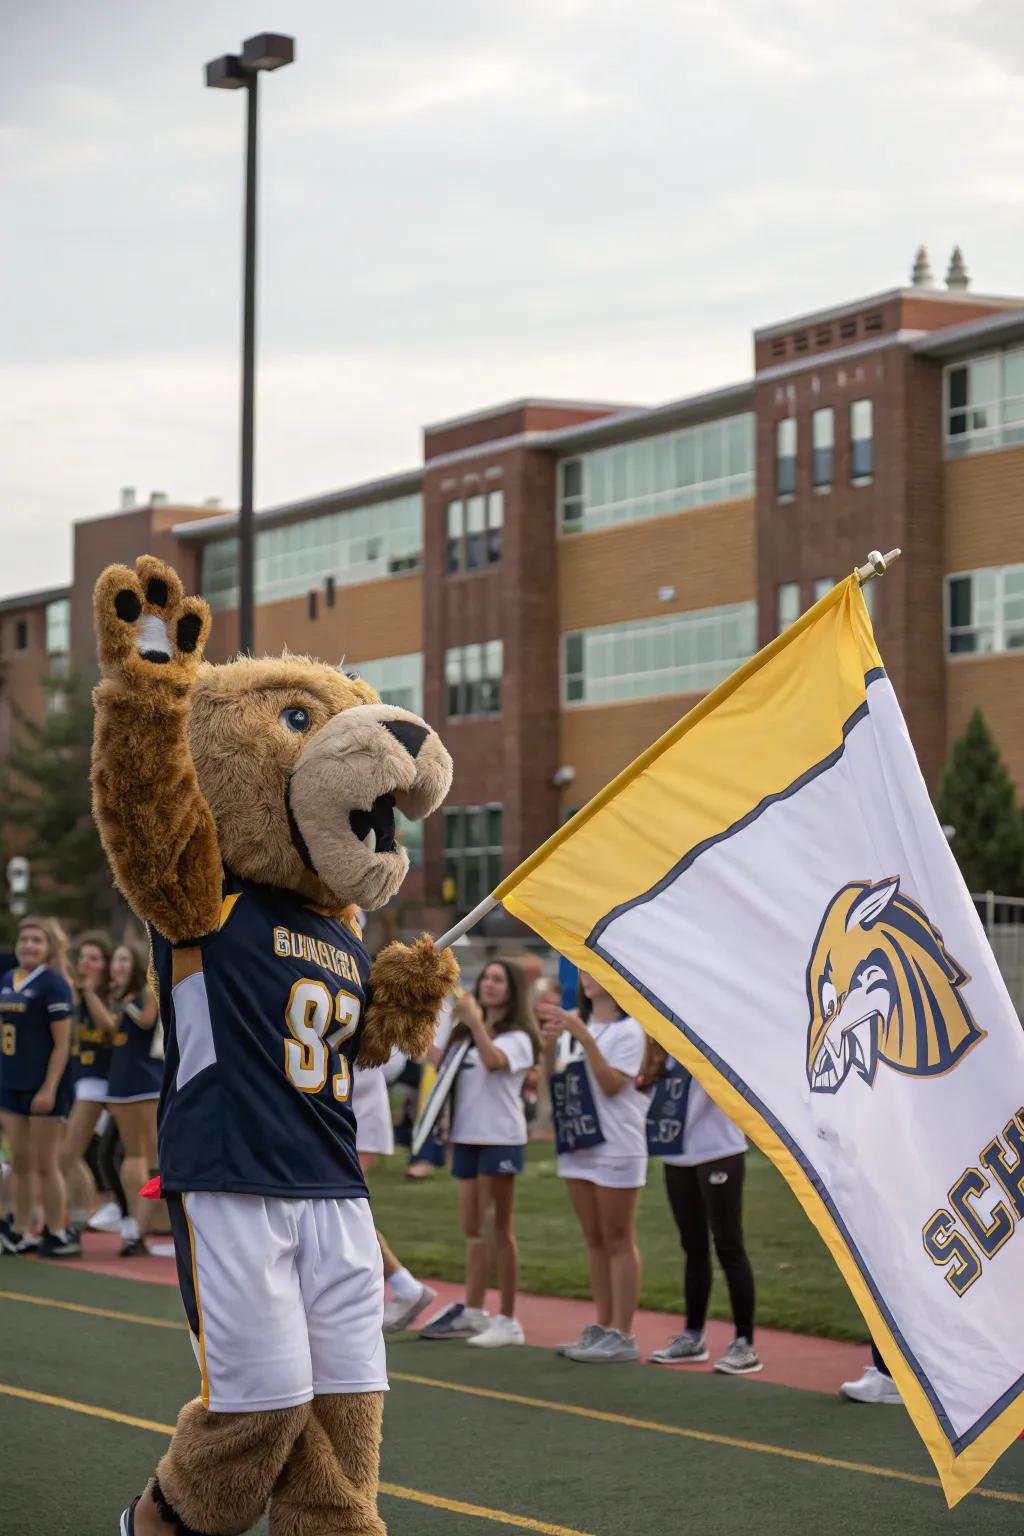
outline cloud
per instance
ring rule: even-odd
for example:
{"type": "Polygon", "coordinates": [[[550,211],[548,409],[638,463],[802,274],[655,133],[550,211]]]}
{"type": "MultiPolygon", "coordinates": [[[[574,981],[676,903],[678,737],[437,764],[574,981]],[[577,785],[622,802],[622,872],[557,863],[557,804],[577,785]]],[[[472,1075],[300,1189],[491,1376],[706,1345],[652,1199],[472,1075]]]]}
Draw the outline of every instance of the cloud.
{"type": "MultiPolygon", "coordinates": [[[[421,423],[528,392],[653,401],[732,381],[749,371],[752,328],[905,280],[916,245],[927,242],[937,269],[958,240],[981,291],[1019,287],[1024,109],[1018,85],[1024,14],[1009,4],[958,0],[734,0],[522,0],[514,7],[408,0],[354,10],[330,0],[288,0],[283,23],[297,34],[297,64],[264,81],[261,108],[259,499],[286,500],[416,463],[421,423]]],[[[0,429],[14,449],[0,458],[0,525],[36,527],[0,576],[0,588],[40,585],[31,565],[66,545],[69,520],[110,506],[122,481],[183,496],[233,495],[237,454],[242,104],[237,95],[203,89],[201,65],[253,29],[248,0],[179,8],[170,27],[163,8],[116,0],[84,9],[72,0],[17,8],[0,112],[0,195],[8,212],[4,235],[5,322],[0,339],[0,429]]]]}

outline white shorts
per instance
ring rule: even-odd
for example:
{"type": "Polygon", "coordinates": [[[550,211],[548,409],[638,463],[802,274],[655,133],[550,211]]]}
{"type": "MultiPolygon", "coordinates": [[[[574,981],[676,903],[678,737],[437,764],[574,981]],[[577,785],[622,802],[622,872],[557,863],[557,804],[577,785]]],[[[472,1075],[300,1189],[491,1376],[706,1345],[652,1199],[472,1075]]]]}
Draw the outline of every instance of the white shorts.
{"type": "Polygon", "coordinates": [[[203,1379],[201,1400],[213,1412],[254,1412],[294,1406],[320,1395],[388,1390],[382,1329],[384,1294],[383,1263],[367,1199],[297,1199],[203,1192],[167,1196],[175,1244],[179,1282],[203,1379]]]}
{"type": "Polygon", "coordinates": [[[607,1188],[642,1188],[646,1182],[648,1160],[646,1156],[622,1157],[610,1157],[605,1149],[601,1146],[558,1155],[556,1172],[560,1178],[577,1179],[607,1188]]]}
{"type": "Polygon", "coordinates": [[[84,1077],[77,1080],[75,1086],[75,1099],[94,1103],[105,1103],[107,1099],[108,1080],[97,1077],[84,1077]]]}

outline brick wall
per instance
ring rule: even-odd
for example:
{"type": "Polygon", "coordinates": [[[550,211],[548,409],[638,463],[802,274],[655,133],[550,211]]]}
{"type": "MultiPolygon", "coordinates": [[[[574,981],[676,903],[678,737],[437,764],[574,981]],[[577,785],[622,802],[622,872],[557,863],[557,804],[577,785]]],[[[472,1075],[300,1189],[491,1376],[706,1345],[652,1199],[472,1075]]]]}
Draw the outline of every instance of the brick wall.
{"type": "MultiPolygon", "coordinates": [[[[323,590],[318,591],[315,618],[310,618],[307,594],[257,606],[255,618],[255,653],[277,655],[286,647],[293,652],[312,655],[335,666],[344,658],[351,663],[417,652],[422,649],[422,576],[418,573],[405,573],[388,579],[335,588],[334,606],[328,606],[323,590]]],[[[238,649],[237,609],[216,610],[208,653],[210,661],[224,661],[238,649]]]]}
{"type": "Polygon", "coordinates": [[[1024,446],[966,456],[946,462],[942,470],[946,514],[944,559],[946,572],[966,571],[987,566],[1024,563],[1024,446]]]}
{"type": "Polygon", "coordinates": [[[693,707],[702,695],[690,694],[605,705],[579,706],[563,710],[559,722],[559,766],[573,766],[576,778],[562,792],[562,814],[580,808],[693,707]]]}
{"type": "Polygon", "coordinates": [[[748,601],[755,597],[754,503],[747,499],[690,510],[637,523],[557,539],[559,626],[561,632],[689,610],[748,601]],[[659,588],[675,586],[675,596],[667,602],[659,601],[659,588]]]}
{"type": "Polygon", "coordinates": [[[1024,799],[1024,654],[1017,653],[996,656],[964,657],[949,661],[946,666],[948,706],[947,717],[947,752],[962,734],[975,707],[979,707],[995,737],[1006,766],[1017,786],[1019,798],[1024,799]]]}

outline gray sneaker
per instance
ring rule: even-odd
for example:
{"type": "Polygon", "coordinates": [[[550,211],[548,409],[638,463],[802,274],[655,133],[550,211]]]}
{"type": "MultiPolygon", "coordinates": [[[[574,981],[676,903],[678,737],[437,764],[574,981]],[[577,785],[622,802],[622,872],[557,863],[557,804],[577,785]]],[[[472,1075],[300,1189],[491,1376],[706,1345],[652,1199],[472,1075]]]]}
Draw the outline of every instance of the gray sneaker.
{"type": "Polygon", "coordinates": [[[585,1327],[579,1339],[575,1341],[556,1346],[555,1353],[561,1356],[567,1356],[571,1350],[586,1349],[603,1337],[606,1331],[601,1325],[592,1324],[585,1327]]]}
{"type": "Polygon", "coordinates": [[[634,1337],[625,1335],[614,1329],[608,1329],[592,1344],[586,1347],[573,1347],[565,1350],[565,1358],[582,1363],[623,1363],[639,1361],[639,1350],[634,1337]]]}
{"type": "Polygon", "coordinates": [[[750,1343],[745,1338],[737,1337],[729,1346],[724,1356],[714,1363],[714,1371],[734,1375],[751,1374],[762,1371],[763,1365],[750,1343]]]}
{"type": "Polygon", "coordinates": [[[670,1364],[685,1363],[700,1363],[709,1360],[709,1352],[703,1331],[684,1330],[672,1339],[666,1347],[652,1353],[650,1359],[652,1363],[670,1364]]]}
{"type": "Polygon", "coordinates": [[[394,1299],[385,1303],[383,1322],[383,1334],[388,1335],[410,1328],[415,1319],[436,1299],[437,1292],[423,1283],[419,1295],[411,1301],[394,1299]]]}

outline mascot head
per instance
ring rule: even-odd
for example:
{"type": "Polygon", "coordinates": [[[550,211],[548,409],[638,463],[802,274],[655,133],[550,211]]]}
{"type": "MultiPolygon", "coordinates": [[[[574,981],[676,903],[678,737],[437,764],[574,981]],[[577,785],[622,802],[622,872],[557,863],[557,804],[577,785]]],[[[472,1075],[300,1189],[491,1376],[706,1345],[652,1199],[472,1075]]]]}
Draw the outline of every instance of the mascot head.
{"type": "Polygon", "coordinates": [[[304,656],[286,655],[274,658],[238,658],[223,665],[202,664],[191,699],[189,743],[201,789],[212,811],[225,867],[243,878],[290,889],[325,908],[355,903],[369,911],[383,906],[401,887],[410,861],[396,835],[395,810],[415,820],[435,811],[448,792],[453,764],[436,733],[410,711],[381,703],[375,691],[360,678],[304,656]]]}
{"type": "Polygon", "coordinates": [[[873,1084],[879,1061],[909,1075],[932,1076],[947,1072],[983,1037],[960,993],[969,976],[945,949],[941,935],[917,904],[900,892],[898,877],[873,884],[858,881],[847,885],[830,901],[813,947],[806,978],[810,1019],[807,1041],[807,1077],[812,1092],[836,1093],[853,1069],[867,1084],[873,1084]]]}

